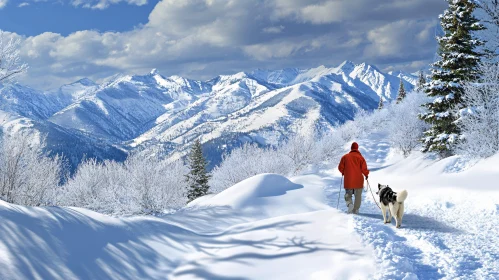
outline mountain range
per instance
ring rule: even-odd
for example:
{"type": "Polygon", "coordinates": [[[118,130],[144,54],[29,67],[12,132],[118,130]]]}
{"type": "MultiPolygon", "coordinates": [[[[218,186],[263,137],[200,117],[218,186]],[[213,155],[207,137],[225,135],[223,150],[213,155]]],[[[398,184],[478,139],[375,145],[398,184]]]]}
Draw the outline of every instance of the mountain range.
{"type": "Polygon", "coordinates": [[[145,75],[116,75],[99,84],[85,78],[55,90],[43,91],[16,84],[0,85],[0,125],[4,133],[12,133],[20,130],[47,136],[48,150],[54,153],[64,154],[74,167],[85,157],[95,157],[101,160],[106,159],[123,160],[130,151],[157,152],[172,158],[183,157],[194,140],[201,139],[212,166],[219,162],[222,154],[247,142],[253,142],[263,145],[275,145],[285,140],[291,135],[331,130],[335,126],[353,118],[358,109],[369,110],[376,109],[381,97],[388,102],[396,98],[401,78],[407,91],[412,89],[416,81],[416,75],[400,72],[383,72],[376,67],[365,63],[359,64],[346,61],[337,67],[320,67],[309,69],[257,70],[229,75],[221,75],[207,81],[196,81],[178,76],[164,77],[154,70],[145,75]]]}

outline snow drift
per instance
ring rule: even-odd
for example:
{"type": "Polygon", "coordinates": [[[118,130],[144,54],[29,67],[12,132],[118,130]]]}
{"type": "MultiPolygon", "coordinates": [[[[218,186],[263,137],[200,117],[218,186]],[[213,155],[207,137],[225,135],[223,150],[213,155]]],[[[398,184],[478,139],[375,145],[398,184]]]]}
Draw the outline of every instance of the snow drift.
{"type": "Polygon", "coordinates": [[[244,181],[215,196],[202,199],[192,206],[162,218],[148,217],[114,218],[79,208],[63,208],[55,207],[39,208],[23,207],[0,202],[0,250],[0,278],[5,279],[242,279],[260,279],[264,278],[283,279],[366,279],[374,270],[370,249],[362,246],[360,239],[353,235],[353,229],[348,218],[323,203],[323,185],[318,181],[301,178],[288,179],[275,174],[263,174],[244,181]],[[362,266],[362,270],[352,270],[353,265],[362,266]]]}

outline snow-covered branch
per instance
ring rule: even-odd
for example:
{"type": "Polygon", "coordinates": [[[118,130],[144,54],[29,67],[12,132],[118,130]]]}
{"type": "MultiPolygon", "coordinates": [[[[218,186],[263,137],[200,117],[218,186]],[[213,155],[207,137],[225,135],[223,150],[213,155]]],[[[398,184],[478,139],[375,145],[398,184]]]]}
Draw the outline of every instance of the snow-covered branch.
{"type": "Polygon", "coordinates": [[[27,71],[28,67],[27,63],[22,63],[20,57],[20,53],[19,48],[21,41],[20,39],[15,39],[11,36],[7,36],[7,35],[4,31],[0,30],[0,83],[12,80],[17,76],[27,71]]]}
{"type": "Polygon", "coordinates": [[[467,109],[461,111],[461,116],[459,123],[463,132],[464,140],[460,146],[460,152],[469,156],[486,158],[493,155],[499,151],[499,64],[483,64],[480,69],[483,74],[479,82],[469,83],[465,86],[463,98],[469,106],[467,109]]]}
{"type": "Polygon", "coordinates": [[[53,205],[56,203],[56,193],[62,174],[62,160],[60,156],[50,157],[43,151],[45,146],[45,140],[34,137],[30,137],[19,132],[10,136],[4,136],[0,150],[0,193],[1,199],[11,203],[30,206],[53,205]]]}
{"type": "Polygon", "coordinates": [[[118,214],[130,214],[159,212],[184,206],[187,201],[186,195],[187,184],[184,178],[188,171],[186,166],[181,162],[169,163],[155,156],[148,156],[141,154],[133,154],[123,163],[108,161],[100,163],[93,159],[88,160],[80,165],[75,175],[68,181],[60,195],[61,205],[84,207],[103,213],[118,214]]]}

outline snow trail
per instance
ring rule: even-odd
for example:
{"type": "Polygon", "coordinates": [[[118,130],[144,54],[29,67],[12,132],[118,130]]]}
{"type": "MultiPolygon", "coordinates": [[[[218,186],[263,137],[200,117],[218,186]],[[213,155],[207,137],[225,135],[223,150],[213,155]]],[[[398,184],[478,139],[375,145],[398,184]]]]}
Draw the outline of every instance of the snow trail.
{"type": "MultiPolygon", "coordinates": [[[[496,233],[499,228],[498,201],[497,191],[490,196],[463,189],[420,189],[410,186],[410,173],[407,177],[407,186],[399,185],[390,185],[396,191],[409,189],[409,196],[406,202],[406,210],[401,229],[395,229],[393,218],[391,224],[383,224],[381,212],[375,204],[369,191],[363,193],[363,201],[359,215],[352,216],[356,232],[361,236],[364,243],[374,248],[378,269],[372,279],[499,279],[499,238],[496,233]]],[[[378,183],[385,183],[391,179],[389,170],[391,154],[388,143],[382,140],[382,135],[374,135],[368,140],[360,141],[361,151],[365,157],[372,172],[369,180],[375,193],[378,183]]],[[[336,207],[338,195],[338,183],[325,187],[325,194],[330,206],[336,207]]],[[[342,196],[341,199],[341,210],[346,211],[342,196]]]]}

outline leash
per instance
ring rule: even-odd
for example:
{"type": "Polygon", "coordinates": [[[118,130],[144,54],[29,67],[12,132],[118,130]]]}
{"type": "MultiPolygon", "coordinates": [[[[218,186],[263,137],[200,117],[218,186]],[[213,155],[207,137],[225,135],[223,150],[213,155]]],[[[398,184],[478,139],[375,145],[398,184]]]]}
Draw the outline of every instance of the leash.
{"type": "Polygon", "coordinates": [[[374,201],[379,209],[381,210],[381,209],[377,201],[376,200],[371,188],[370,185],[369,181],[366,179],[368,188],[369,188],[372,195],[374,201]]]}
{"type": "Polygon", "coordinates": [[[338,196],[337,208],[338,210],[340,198],[342,185],[343,185],[343,174],[342,176],[340,186],[340,188],[338,196]]]}

